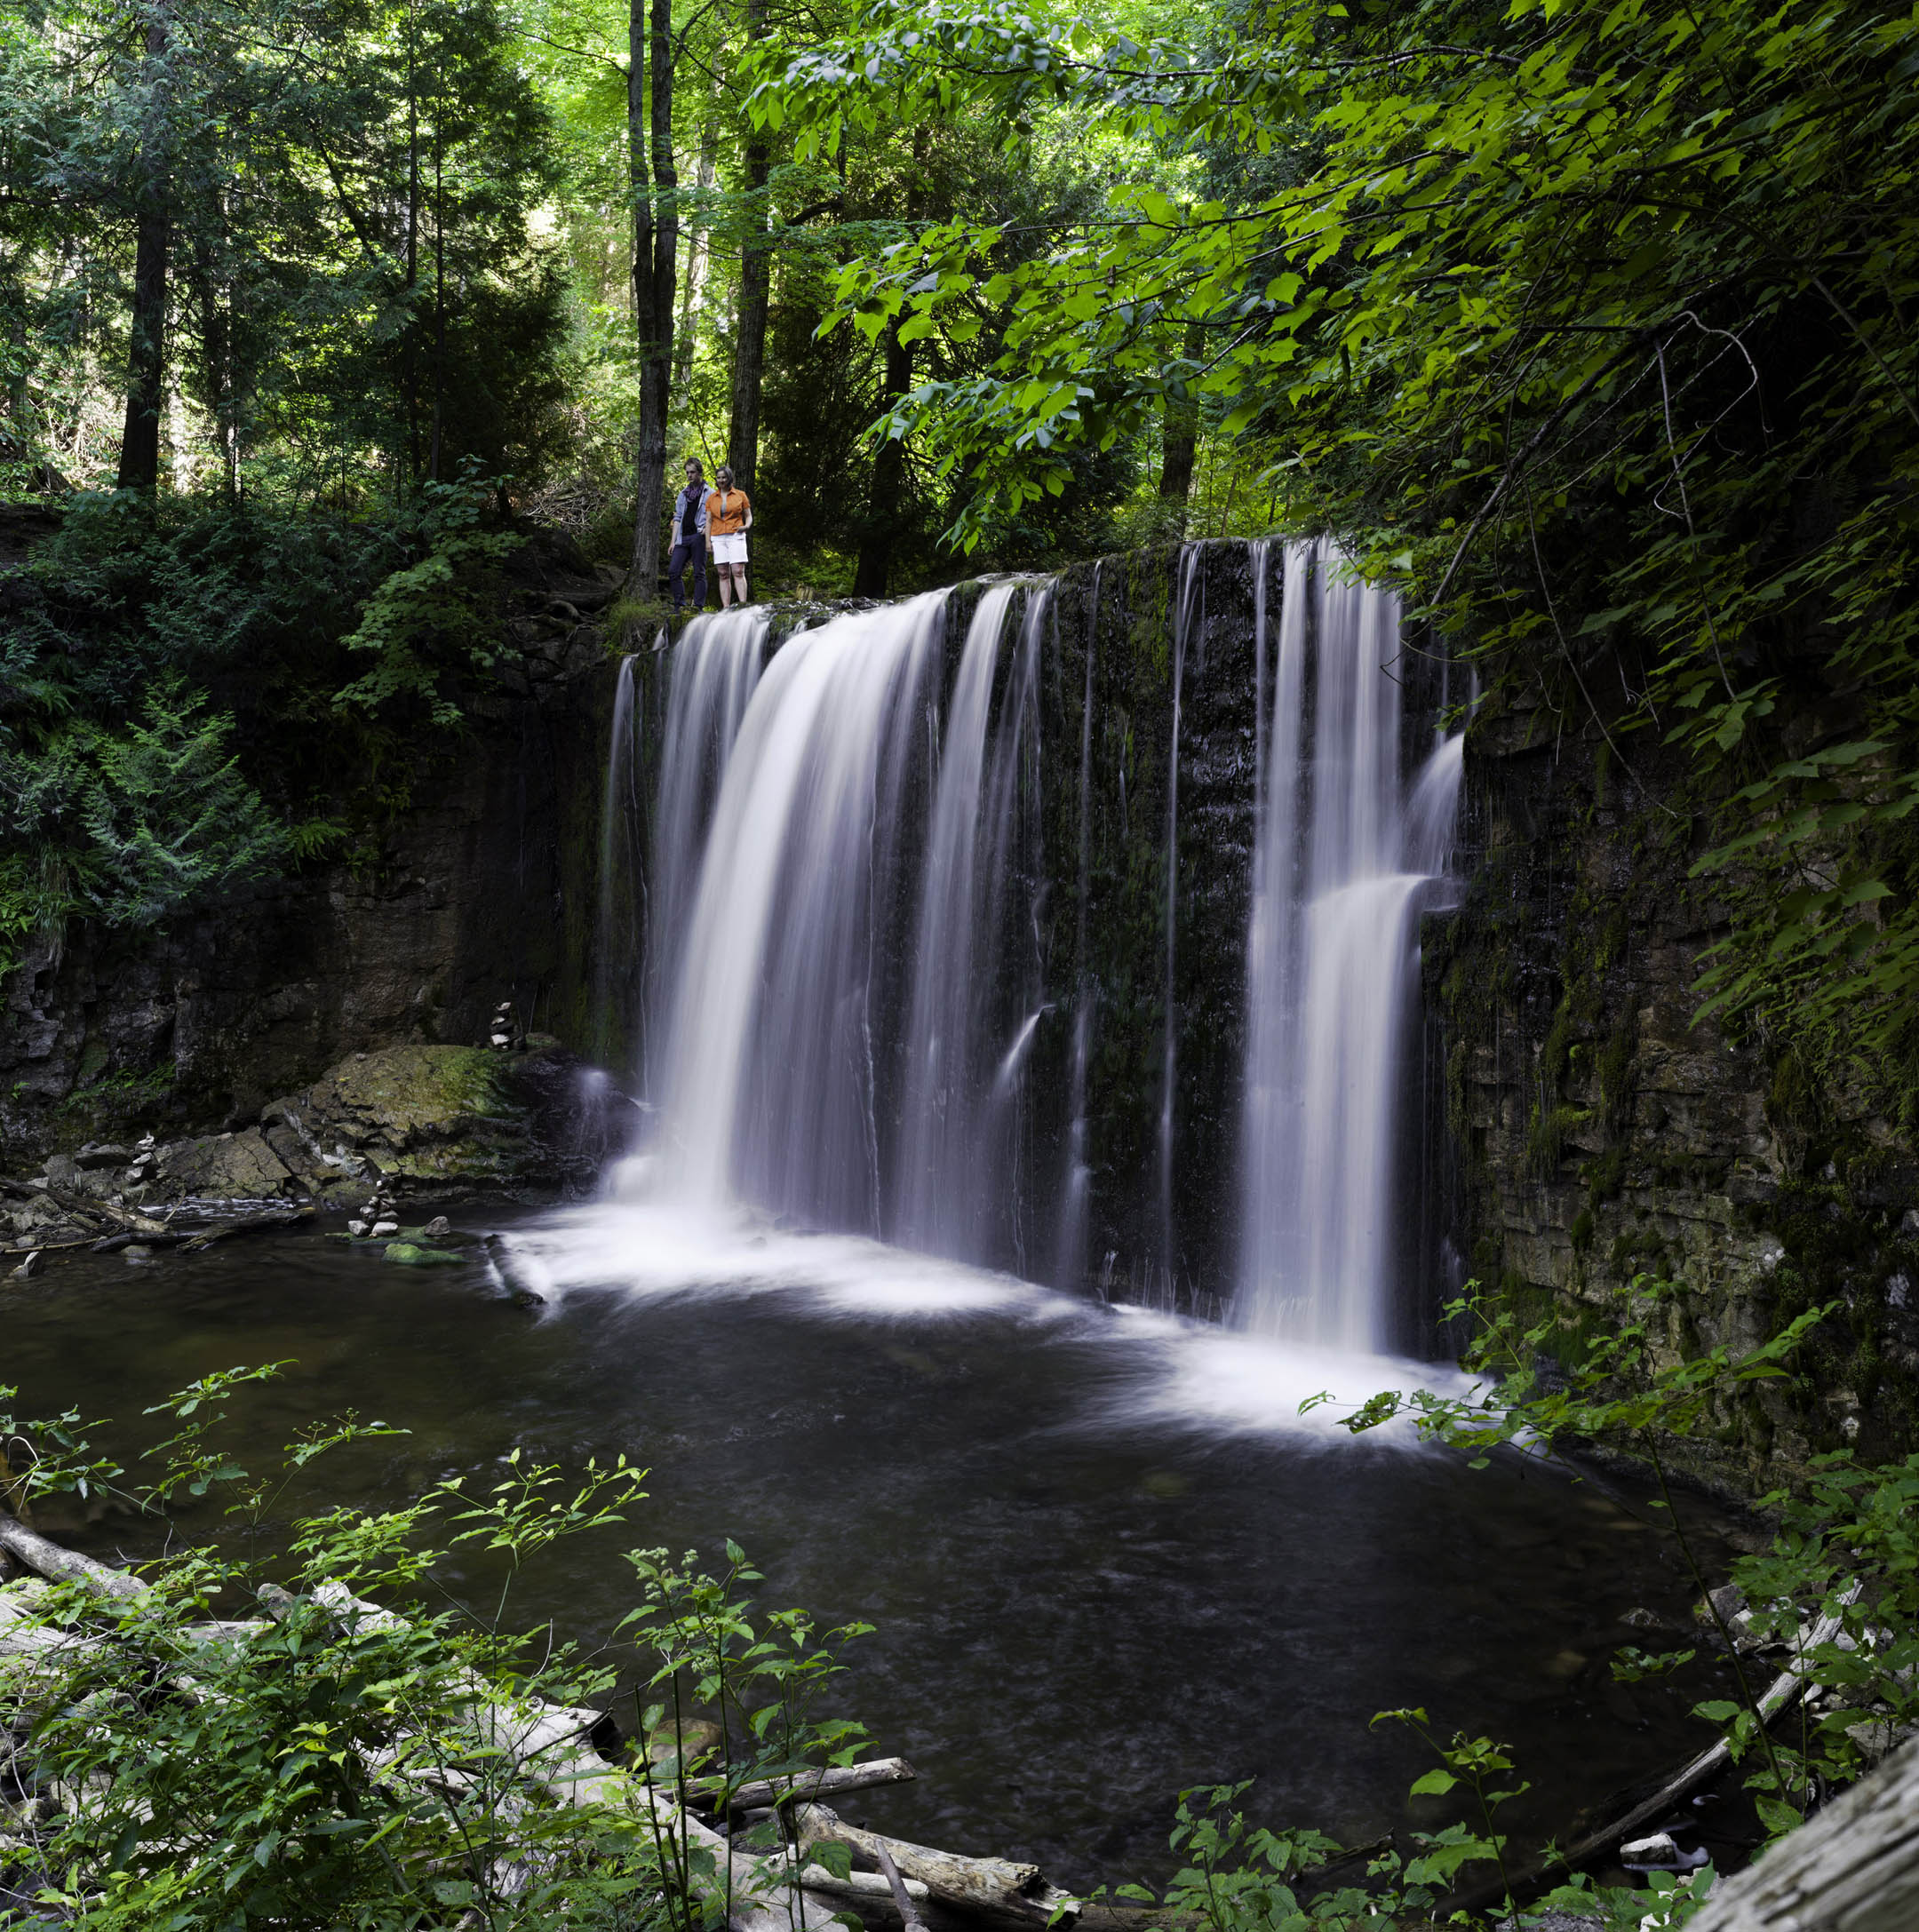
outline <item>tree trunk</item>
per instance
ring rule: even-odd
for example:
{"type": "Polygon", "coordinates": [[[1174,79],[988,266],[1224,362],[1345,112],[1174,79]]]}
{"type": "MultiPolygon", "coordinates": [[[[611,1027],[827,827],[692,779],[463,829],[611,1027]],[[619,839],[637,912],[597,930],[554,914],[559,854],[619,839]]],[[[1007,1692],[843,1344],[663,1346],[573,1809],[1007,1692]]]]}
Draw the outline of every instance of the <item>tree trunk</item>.
{"type": "Polygon", "coordinates": [[[157,0],[149,12],[146,36],[150,103],[142,140],[126,407],[117,481],[120,489],[152,489],[157,483],[161,418],[165,386],[164,337],[170,223],[164,62],[171,37],[166,7],[157,0]]]}
{"type": "Polygon", "coordinates": [[[626,593],[633,598],[649,598],[657,591],[667,425],[672,383],[678,233],[677,179],[672,147],[673,74],[670,0],[651,0],[649,23],[643,11],[644,0],[629,0],[629,153],[634,208],[633,290],[641,394],[636,455],[634,533],[626,593]]]}
{"type": "MultiPolygon", "coordinates": [[[[708,227],[703,213],[689,236],[685,287],[675,345],[673,387],[675,395],[684,399],[689,387],[697,341],[698,317],[711,263],[711,248],[708,227]]],[[[716,183],[719,129],[717,117],[709,112],[701,139],[697,183],[703,195],[711,192],[716,183]]]]}
{"type": "MultiPolygon", "coordinates": [[[[893,552],[903,524],[902,502],[905,481],[905,455],[904,441],[891,436],[881,446],[874,460],[865,532],[863,536],[856,566],[854,595],[882,599],[887,595],[893,552]]],[[[882,401],[888,409],[904,398],[912,386],[912,344],[900,342],[896,322],[885,337],[885,366],[882,401]]]]}
{"type": "MultiPolygon", "coordinates": [[[[1167,505],[1176,505],[1180,529],[1183,531],[1195,457],[1198,417],[1198,394],[1189,382],[1178,396],[1169,394],[1164,402],[1163,457],[1159,496],[1167,505]]],[[[1197,363],[1204,353],[1204,333],[1198,323],[1188,323],[1182,353],[1186,362],[1197,363]]]]}
{"type": "Polygon", "coordinates": [[[434,132],[434,254],[435,258],[434,390],[428,477],[434,481],[440,481],[444,406],[445,360],[445,287],[444,258],[443,162],[441,130],[436,114],[434,132]]]}
{"type": "MultiPolygon", "coordinates": [[[[770,175],[770,153],[765,140],[749,133],[745,152],[745,184],[749,198],[742,250],[737,328],[735,337],[728,460],[737,487],[750,495],[754,489],[770,278],[769,219],[764,193],[770,175]]],[[[767,0],[748,0],[746,13],[748,39],[759,39],[765,31],[767,0]]]]}
{"type": "MultiPolygon", "coordinates": [[[[854,594],[881,599],[888,595],[893,553],[905,521],[902,505],[907,473],[904,439],[889,436],[875,456],[865,528],[856,565],[854,594]]],[[[885,337],[882,403],[890,411],[912,387],[913,344],[900,341],[897,318],[885,337]]],[[[912,152],[913,168],[907,187],[905,215],[908,224],[917,224],[925,215],[924,174],[928,133],[923,125],[914,130],[912,152]]]]}
{"type": "Polygon", "coordinates": [[[408,176],[404,254],[405,274],[405,311],[402,374],[407,428],[407,488],[417,490],[421,476],[418,393],[418,249],[420,196],[418,105],[415,62],[415,22],[410,5],[406,35],[406,82],[408,102],[408,176]]]}

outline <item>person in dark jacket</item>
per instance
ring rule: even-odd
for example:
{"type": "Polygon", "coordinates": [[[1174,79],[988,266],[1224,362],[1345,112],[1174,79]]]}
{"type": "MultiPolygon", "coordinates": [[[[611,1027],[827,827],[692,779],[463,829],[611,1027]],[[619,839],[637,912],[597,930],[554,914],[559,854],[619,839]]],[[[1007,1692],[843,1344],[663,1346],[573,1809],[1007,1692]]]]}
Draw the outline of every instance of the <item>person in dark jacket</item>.
{"type": "Polygon", "coordinates": [[[689,458],[685,465],[686,485],[674,499],[672,515],[673,545],[668,562],[668,581],[675,613],[684,608],[683,577],[687,563],[691,562],[694,577],[693,608],[703,611],[706,603],[706,540],[708,526],[707,496],[702,465],[697,459],[689,458]]]}

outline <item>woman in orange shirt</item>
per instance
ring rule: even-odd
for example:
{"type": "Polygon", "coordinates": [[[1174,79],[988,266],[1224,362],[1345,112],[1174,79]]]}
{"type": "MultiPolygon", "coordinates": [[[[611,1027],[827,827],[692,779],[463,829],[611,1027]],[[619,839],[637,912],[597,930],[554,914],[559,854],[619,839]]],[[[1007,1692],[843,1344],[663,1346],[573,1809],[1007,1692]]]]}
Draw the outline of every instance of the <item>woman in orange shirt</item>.
{"type": "Polygon", "coordinates": [[[721,608],[737,600],[742,605],[748,600],[746,532],[753,521],[751,501],[745,492],[733,489],[733,472],[723,465],[717,473],[716,487],[706,500],[708,541],[718,579],[721,608]]]}

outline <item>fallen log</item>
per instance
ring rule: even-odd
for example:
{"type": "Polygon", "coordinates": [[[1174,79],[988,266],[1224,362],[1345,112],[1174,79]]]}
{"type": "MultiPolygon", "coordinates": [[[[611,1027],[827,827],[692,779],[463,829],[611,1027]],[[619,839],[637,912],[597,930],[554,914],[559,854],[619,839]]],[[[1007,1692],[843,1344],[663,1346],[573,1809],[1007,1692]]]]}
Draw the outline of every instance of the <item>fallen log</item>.
{"type": "Polygon", "coordinates": [[[167,1224],[153,1218],[90,1197],[82,1197],[50,1183],[45,1193],[63,1210],[80,1218],[107,1221],[126,1231],[147,1236],[164,1235],[168,1230],[167,1224]]]}
{"type": "Polygon", "coordinates": [[[876,1861],[883,1872],[890,1863],[905,1877],[920,1881],[940,1903],[1012,1925],[1043,1928],[1059,1909],[1076,1910],[1079,1902],[1050,1885],[1036,1864],[988,1856],[968,1856],[919,1845],[850,1825],[827,1807],[810,1804],[801,1808],[795,1819],[802,1849],[824,1842],[842,1844],[876,1861]]]}
{"type": "Polygon", "coordinates": [[[131,1600],[148,1594],[150,1586],[126,1572],[67,1549],[32,1530],[10,1515],[0,1514],[0,1545],[27,1568],[47,1580],[77,1583],[108,1595],[131,1600]]]}
{"type": "Polygon", "coordinates": [[[158,1247],[185,1247],[196,1238],[195,1233],[171,1230],[157,1234],[123,1230],[102,1236],[86,1244],[92,1252],[101,1254],[117,1252],[134,1245],[158,1247]]]}
{"type": "Polygon", "coordinates": [[[315,1209],[310,1205],[274,1210],[229,1221],[217,1223],[187,1236],[183,1244],[184,1252],[198,1252],[219,1241],[240,1236],[294,1227],[314,1218],[315,1209]]]}
{"type": "Polygon", "coordinates": [[[1798,1829],[1767,1850],[1755,1864],[1715,1888],[1700,1914],[1691,1921],[1691,1932],[1909,1932],[1919,1921],[1919,1743],[1907,1745],[1798,1829]]]}
{"type": "MultiPolygon", "coordinates": [[[[1452,1894],[1441,1903],[1447,1910],[1471,1912],[1499,1903],[1509,1892],[1520,1903],[1613,1850],[1629,1836],[1700,1789],[1733,1761],[1729,1741],[1723,1737],[1682,1766],[1650,1795],[1618,1817],[1564,1849],[1537,1861],[1505,1880],[1488,1880],[1452,1894]]],[[[1757,1705],[1761,1723],[1769,1725],[1799,1701],[1811,1682],[1809,1672],[1789,1666],[1764,1693],[1757,1705]]],[[[1817,1621],[1803,1646],[1808,1653],[1832,1641],[1843,1626],[1843,1610],[1859,1594],[1855,1585],[1843,1593],[1841,1610],[1817,1621]]]]}
{"type": "MultiPolygon", "coordinates": [[[[736,1788],[726,1800],[729,1809],[745,1810],[784,1803],[796,1797],[805,1801],[888,1785],[912,1781],[918,1775],[904,1758],[891,1757],[844,1767],[827,1767],[794,1775],[746,1783],[736,1788]]],[[[720,1793],[725,1788],[721,1780],[692,1780],[689,1788],[698,1793],[720,1793]]]]}

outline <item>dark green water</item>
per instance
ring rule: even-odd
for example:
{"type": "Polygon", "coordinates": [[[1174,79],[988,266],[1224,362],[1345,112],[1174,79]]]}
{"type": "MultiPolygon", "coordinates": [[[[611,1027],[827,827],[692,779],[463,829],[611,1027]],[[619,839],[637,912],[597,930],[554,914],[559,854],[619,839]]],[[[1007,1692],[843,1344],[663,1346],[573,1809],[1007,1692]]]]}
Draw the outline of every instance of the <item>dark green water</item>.
{"type": "MultiPolygon", "coordinates": [[[[1617,1688],[1605,1667],[1614,1645],[1658,1642],[1619,1620],[1636,1607],[1687,1624],[1691,1586],[1668,1543],[1609,1497],[1541,1472],[1470,1471],[1443,1454],[1343,1437],[1295,1417],[1298,1396],[1326,1385],[1357,1399],[1392,1377],[1394,1364],[1294,1356],[1239,1337],[1104,1308],[854,1242],[696,1227],[611,1206],[538,1218],[510,1231],[553,1299],[530,1315],[493,1298],[483,1265],[411,1272],[308,1233],[130,1264],[118,1257],[59,1258],[40,1280],[0,1288],[0,1373],[31,1414],[73,1404],[120,1419],[100,1436],[125,1453],[153,1435],[140,1407],[210,1369],[288,1358],[290,1368],[235,1404],[242,1461],[258,1471],[313,1417],[351,1408],[411,1432],[318,1465],[299,1503],[393,1502],[457,1471],[482,1478],[514,1449],[569,1467],[619,1451],[650,1467],[649,1500],[628,1531],[601,1533],[520,1589],[509,1615],[600,1642],[631,1602],[621,1550],[641,1545],[716,1554],[729,1535],[767,1571],[767,1599],[879,1626],[854,1652],[843,1697],[883,1749],[910,1757],[920,1783],[848,1801],[848,1816],[921,1841],[1032,1857],[1068,1884],[1162,1874],[1174,1795],[1187,1785],[1254,1777],[1255,1813],[1366,1840],[1405,1819],[1405,1786],[1427,1763],[1403,1731],[1367,1722],[1382,1708],[1423,1704],[1439,1729],[1491,1732],[1516,1745],[1534,1787],[1512,1823],[1541,1837],[1622,1785],[1668,1766],[1708,1735],[1683,1713],[1702,1685],[1617,1688]]],[[[100,1552],[150,1550],[155,1535],[136,1518],[47,1511],[44,1525],[100,1552]]],[[[489,1602],[498,1579],[450,1568],[446,1586],[489,1602]]],[[[211,1508],[183,1528],[215,1534],[211,1508]]]]}

